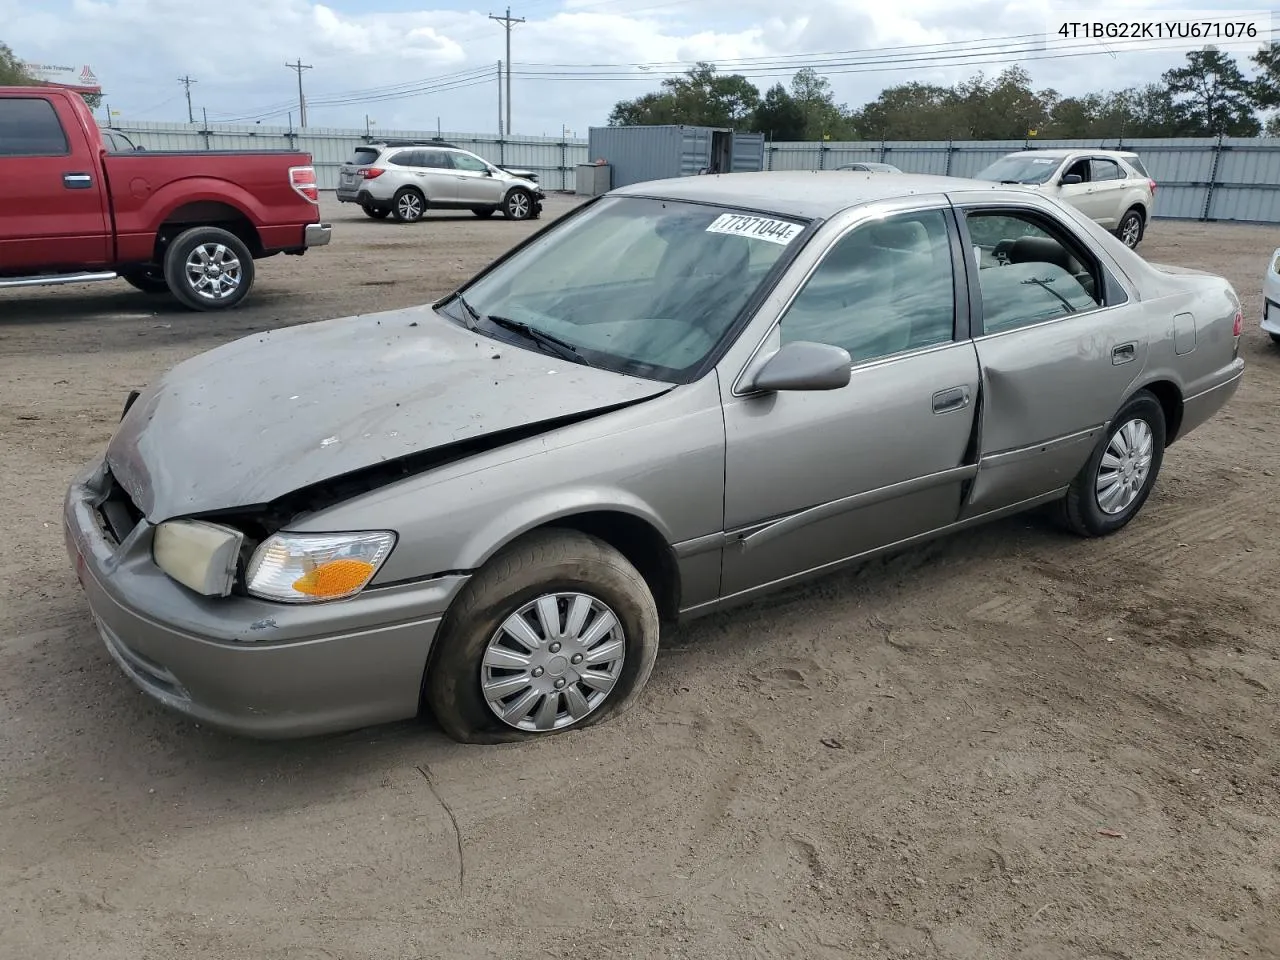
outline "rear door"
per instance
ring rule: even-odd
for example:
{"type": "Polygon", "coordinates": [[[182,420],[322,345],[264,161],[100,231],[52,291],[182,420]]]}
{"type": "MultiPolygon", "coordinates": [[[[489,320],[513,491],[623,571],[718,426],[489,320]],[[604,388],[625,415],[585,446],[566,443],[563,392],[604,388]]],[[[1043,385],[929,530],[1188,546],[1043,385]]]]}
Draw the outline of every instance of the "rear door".
{"type": "Polygon", "coordinates": [[[1108,228],[1116,227],[1125,207],[1125,195],[1129,183],[1125,178],[1125,173],[1117,162],[1113,159],[1102,157],[1092,157],[1090,161],[1092,192],[1090,196],[1090,205],[1094,212],[1089,215],[1101,225],[1108,228]]]}
{"type": "Polygon", "coordinates": [[[106,185],[100,181],[99,141],[91,151],[83,129],[75,125],[68,111],[65,125],[52,99],[39,96],[0,96],[0,180],[4,185],[0,208],[0,272],[11,274],[107,265],[111,254],[110,233],[105,204],[106,185]]]}
{"type": "Polygon", "coordinates": [[[454,152],[449,155],[455,171],[457,198],[460,203],[499,205],[502,201],[505,191],[505,182],[493,176],[488,165],[479,158],[463,152],[454,152]]]}
{"type": "Polygon", "coordinates": [[[1141,305],[1131,300],[1109,265],[1095,253],[1068,220],[1031,206],[1014,203],[995,205],[975,192],[954,196],[974,257],[970,262],[970,297],[974,305],[974,340],[982,373],[978,471],[964,514],[969,517],[1034,499],[1064,489],[1083,465],[1145,365],[1149,341],[1141,305]]]}
{"type": "Polygon", "coordinates": [[[978,387],[978,367],[973,343],[968,342],[961,245],[946,207],[917,206],[852,225],[825,253],[765,338],[760,349],[771,353],[787,341],[813,341],[845,347],[853,359],[851,382],[840,390],[742,394],[736,389],[737,370],[721,379],[726,431],[725,525],[730,541],[724,553],[722,591],[726,597],[812,571],[950,524],[960,511],[964,486],[976,469],[968,459],[978,387]]]}

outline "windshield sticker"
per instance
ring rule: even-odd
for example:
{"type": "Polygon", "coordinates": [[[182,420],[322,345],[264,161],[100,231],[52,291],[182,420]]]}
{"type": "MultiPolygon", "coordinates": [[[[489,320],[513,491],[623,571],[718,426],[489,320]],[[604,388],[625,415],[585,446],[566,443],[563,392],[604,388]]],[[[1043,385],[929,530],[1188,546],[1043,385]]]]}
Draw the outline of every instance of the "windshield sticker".
{"type": "Polygon", "coordinates": [[[1050,165],[1059,162],[1052,158],[1034,158],[1031,162],[1038,165],[1050,165]]]}
{"type": "Polygon", "coordinates": [[[720,216],[706,228],[706,232],[758,239],[781,245],[787,245],[804,230],[801,225],[781,220],[743,215],[725,214],[720,216]]]}

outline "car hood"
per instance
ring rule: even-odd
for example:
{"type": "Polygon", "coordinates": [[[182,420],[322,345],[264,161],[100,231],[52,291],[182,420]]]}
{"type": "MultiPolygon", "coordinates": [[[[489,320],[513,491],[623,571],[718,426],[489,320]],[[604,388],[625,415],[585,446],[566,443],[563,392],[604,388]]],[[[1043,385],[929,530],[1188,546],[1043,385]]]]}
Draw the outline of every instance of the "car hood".
{"type": "Polygon", "coordinates": [[[136,398],[109,444],[106,458],[114,476],[153,524],[179,516],[263,505],[302,488],[379,464],[508,431],[555,425],[668,392],[670,385],[588,367],[473,333],[446,320],[428,306],[282,328],[242,338],[180,363],[136,398]]]}
{"type": "Polygon", "coordinates": [[[1181,266],[1149,262],[1149,265],[1154,269],[1160,272],[1171,275],[1190,276],[1200,276],[1211,277],[1215,275],[1203,270],[1181,266]]]}

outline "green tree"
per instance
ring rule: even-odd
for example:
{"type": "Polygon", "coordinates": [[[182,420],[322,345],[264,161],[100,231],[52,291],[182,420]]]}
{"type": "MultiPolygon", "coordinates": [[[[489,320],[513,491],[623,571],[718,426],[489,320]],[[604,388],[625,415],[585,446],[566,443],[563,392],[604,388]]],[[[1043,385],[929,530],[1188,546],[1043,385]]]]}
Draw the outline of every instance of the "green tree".
{"type": "Polygon", "coordinates": [[[873,101],[854,113],[852,120],[857,140],[940,140],[963,135],[954,112],[954,94],[950,89],[935,85],[911,82],[886,89],[873,101]]]}
{"type": "Polygon", "coordinates": [[[1280,43],[1272,42],[1268,47],[1253,54],[1250,59],[1258,69],[1258,75],[1252,82],[1250,92],[1253,103],[1258,107],[1265,109],[1280,108],[1280,43]]]}
{"type": "Polygon", "coordinates": [[[613,126],[638,124],[677,123],[744,129],[751,127],[760,99],[759,90],[744,76],[719,74],[713,64],[700,62],[683,75],[662,80],[662,92],[647,94],[633,100],[617,102],[610,115],[609,122],[613,126]]]}
{"type": "Polygon", "coordinates": [[[36,85],[38,81],[30,74],[8,45],[0,41],[0,86],[23,86],[36,85]]]}
{"type": "Polygon", "coordinates": [[[829,81],[811,68],[803,68],[793,76],[790,86],[790,96],[797,106],[804,119],[804,140],[821,140],[825,138],[833,140],[845,139],[853,134],[852,119],[846,107],[835,103],[829,81]]]}
{"type": "Polygon", "coordinates": [[[770,139],[780,141],[800,141],[805,138],[806,122],[804,111],[782,84],[777,83],[767,91],[756,109],[753,124],[755,130],[765,133],[770,139]]]}
{"type": "Polygon", "coordinates": [[[1256,136],[1262,128],[1254,112],[1255,85],[1246,78],[1233,58],[1212,47],[1190,52],[1185,65],[1165,72],[1161,78],[1174,99],[1189,136],[1256,136]]]}

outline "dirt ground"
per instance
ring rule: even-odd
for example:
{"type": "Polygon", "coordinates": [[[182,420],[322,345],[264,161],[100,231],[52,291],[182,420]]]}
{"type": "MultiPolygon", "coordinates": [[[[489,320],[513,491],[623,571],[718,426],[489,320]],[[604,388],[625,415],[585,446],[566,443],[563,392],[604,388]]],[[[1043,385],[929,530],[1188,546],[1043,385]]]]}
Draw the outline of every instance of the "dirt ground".
{"type": "Polygon", "coordinates": [[[252,304],[228,316],[196,316],[118,284],[0,294],[0,524],[8,545],[0,555],[0,958],[125,960],[203,957],[263,960],[413,960],[417,958],[907,958],[1066,960],[1280,957],[1280,598],[1280,496],[1280,352],[1257,330],[1261,278],[1278,233],[1255,227],[1158,223],[1141,250],[1151,259],[1213,269],[1233,279],[1247,306],[1245,383],[1225,413],[1173,449],[1142,517],[1114,539],[1082,542],[1031,516],[964,534],[673,632],[639,707],[611,724],[522,747],[455,746],[425,720],[312,741],[260,744],[215,734],[156,708],[121,675],[95,634],[63,549],[59,505],[70,475],[106,443],[127,392],[181,359],[239,335],[285,324],[415,304],[440,294],[535,226],[454,216],[403,228],[330,204],[336,239],[326,250],[263,262],[252,304]]]}

